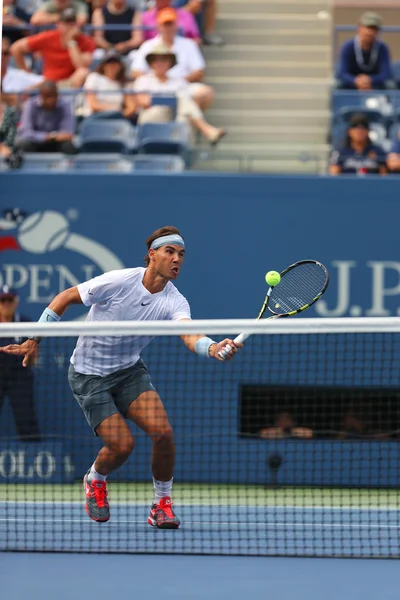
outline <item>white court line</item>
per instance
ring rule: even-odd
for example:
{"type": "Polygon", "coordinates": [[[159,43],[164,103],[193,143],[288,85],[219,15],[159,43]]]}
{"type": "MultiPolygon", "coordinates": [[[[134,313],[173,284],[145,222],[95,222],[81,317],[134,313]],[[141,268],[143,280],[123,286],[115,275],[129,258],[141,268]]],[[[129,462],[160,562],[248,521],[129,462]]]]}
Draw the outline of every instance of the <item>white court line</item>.
{"type": "MultiPolygon", "coordinates": [[[[359,529],[400,529],[400,525],[380,524],[365,524],[319,523],[293,523],[283,522],[279,523],[259,522],[224,522],[182,521],[182,525],[199,525],[217,528],[223,526],[234,528],[247,527],[258,527],[262,526],[278,528],[278,527],[291,528],[322,528],[359,529]]],[[[48,519],[26,518],[12,518],[4,519],[0,518],[0,522],[24,522],[28,523],[32,522],[37,523],[80,523],[93,526],[93,523],[87,519],[48,519]]],[[[114,520],[105,526],[108,527],[119,524],[138,524],[147,525],[147,521],[137,520],[114,520]]]]}
{"type": "MultiPolygon", "coordinates": [[[[333,511],[364,511],[362,512],[371,511],[400,512],[400,501],[398,507],[374,506],[363,507],[345,506],[331,506],[327,505],[323,506],[297,506],[287,505],[283,506],[279,505],[246,505],[224,504],[197,504],[178,502],[179,507],[189,507],[195,509],[221,509],[225,510],[227,508],[232,511],[238,509],[251,511],[256,510],[303,511],[308,510],[333,511]]],[[[8,500],[6,501],[0,501],[0,509],[4,504],[6,509],[8,505],[12,506],[17,505],[33,505],[39,507],[36,509],[40,510],[40,506],[46,506],[53,505],[56,511],[59,507],[72,506],[82,506],[85,500],[79,501],[67,501],[69,500],[56,501],[8,500]]],[[[112,500],[112,506],[132,508],[143,507],[147,507],[152,503],[138,503],[134,502],[128,503],[124,503],[112,500]]]]}

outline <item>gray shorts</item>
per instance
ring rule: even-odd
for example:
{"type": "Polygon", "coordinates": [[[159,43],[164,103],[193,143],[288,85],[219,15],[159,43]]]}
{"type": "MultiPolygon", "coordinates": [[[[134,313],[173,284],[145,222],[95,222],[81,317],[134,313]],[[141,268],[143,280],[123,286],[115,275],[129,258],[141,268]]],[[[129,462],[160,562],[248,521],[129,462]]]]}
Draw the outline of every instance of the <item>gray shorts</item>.
{"type": "Polygon", "coordinates": [[[145,364],[140,358],[134,366],[120,370],[103,377],[95,375],[82,374],[75,371],[74,366],[70,364],[68,375],[69,383],[74,396],[82,409],[87,421],[94,432],[97,426],[108,417],[118,412],[125,418],[129,405],[142,393],[148,391],[155,391],[145,364]]]}

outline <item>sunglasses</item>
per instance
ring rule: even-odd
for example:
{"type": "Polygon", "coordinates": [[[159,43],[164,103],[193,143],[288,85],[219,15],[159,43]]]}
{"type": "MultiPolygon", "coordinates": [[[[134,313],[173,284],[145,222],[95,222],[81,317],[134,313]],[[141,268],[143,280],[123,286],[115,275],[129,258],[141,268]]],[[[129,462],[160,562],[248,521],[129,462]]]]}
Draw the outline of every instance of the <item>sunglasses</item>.
{"type": "Polygon", "coordinates": [[[13,297],[2,297],[4,298],[0,298],[0,302],[4,303],[9,302],[7,303],[11,303],[16,299],[13,297]]]}

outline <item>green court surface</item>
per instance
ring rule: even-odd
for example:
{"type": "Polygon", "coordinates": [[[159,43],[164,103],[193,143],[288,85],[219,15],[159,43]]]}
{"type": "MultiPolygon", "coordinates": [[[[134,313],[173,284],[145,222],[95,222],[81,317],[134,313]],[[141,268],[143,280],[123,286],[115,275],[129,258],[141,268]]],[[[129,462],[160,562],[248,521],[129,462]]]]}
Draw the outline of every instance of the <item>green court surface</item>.
{"type": "MultiPolygon", "coordinates": [[[[239,506],[254,506],[314,508],[325,508],[398,509],[400,501],[398,491],[393,489],[320,488],[307,488],[287,487],[271,488],[259,486],[228,486],[201,484],[174,484],[173,497],[176,504],[187,505],[196,504],[239,506]]],[[[72,484],[0,484],[0,502],[79,502],[83,500],[82,482],[78,481],[72,484]]],[[[152,483],[123,483],[110,481],[109,486],[109,493],[113,503],[134,504],[141,504],[152,499],[152,483]]]]}

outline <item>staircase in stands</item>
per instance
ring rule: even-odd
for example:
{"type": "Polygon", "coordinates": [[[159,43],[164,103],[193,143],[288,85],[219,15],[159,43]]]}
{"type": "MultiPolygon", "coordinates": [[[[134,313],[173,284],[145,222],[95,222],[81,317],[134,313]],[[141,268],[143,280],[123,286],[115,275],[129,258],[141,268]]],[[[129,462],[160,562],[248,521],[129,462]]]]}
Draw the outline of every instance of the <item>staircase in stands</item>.
{"type": "Polygon", "coordinates": [[[202,168],[208,168],[237,171],[240,163],[242,169],[274,172],[325,172],[328,148],[326,141],[330,117],[329,100],[332,83],[332,37],[331,0],[218,0],[218,30],[225,40],[223,48],[206,47],[204,51],[207,62],[207,80],[216,90],[216,99],[206,118],[217,126],[226,128],[228,134],[212,154],[212,162],[204,160],[202,168]]]}

